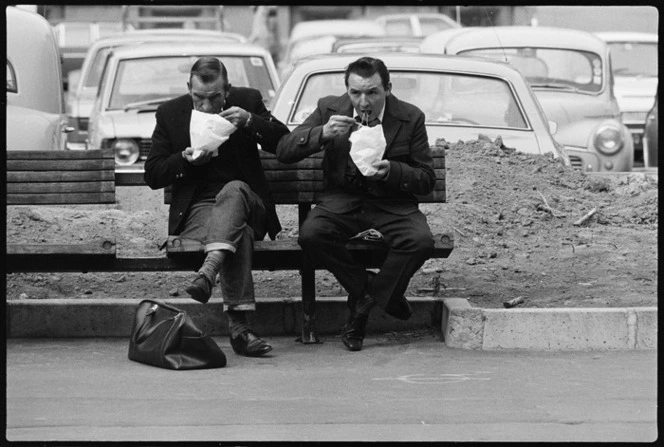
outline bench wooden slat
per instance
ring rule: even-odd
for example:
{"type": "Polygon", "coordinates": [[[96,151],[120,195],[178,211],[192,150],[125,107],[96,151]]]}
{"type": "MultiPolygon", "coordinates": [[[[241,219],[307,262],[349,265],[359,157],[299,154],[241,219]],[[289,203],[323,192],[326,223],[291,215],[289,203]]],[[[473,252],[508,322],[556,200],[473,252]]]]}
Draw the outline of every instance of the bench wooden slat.
{"type": "Polygon", "coordinates": [[[114,159],[62,159],[58,160],[50,159],[38,159],[36,160],[7,160],[7,171],[14,171],[78,171],[85,170],[89,171],[100,170],[115,170],[115,163],[114,159]]]}
{"type": "Polygon", "coordinates": [[[110,170],[95,170],[93,171],[21,171],[7,172],[7,183],[14,183],[65,182],[115,181],[115,173],[110,170]]]}
{"type": "Polygon", "coordinates": [[[52,194],[15,194],[7,195],[7,205],[48,205],[81,204],[111,204],[115,203],[115,192],[107,192],[105,193],[74,193],[52,194]]]}
{"type": "Polygon", "coordinates": [[[113,149],[95,149],[97,150],[75,151],[71,151],[67,150],[63,151],[7,151],[6,156],[7,160],[51,160],[72,159],[76,160],[81,159],[114,159],[115,155],[113,149]]]}
{"type": "Polygon", "coordinates": [[[7,244],[7,255],[40,255],[45,256],[67,254],[73,255],[108,256],[114,257],[116,254],[116,239],[108,238],[81,243],[57,244],[42,243],[36,244],[7,244]]]}
{"type": "Polygon", "coordinates": [[[96,182],[83,181],[79,182],[62,182],[40,183],[27,183],[23,184],[7,183],[7,194],[53,194],[76,193],[98,193],[107,192],[114,193],[115,189],[115,185],[114,181],[96,182]]]}

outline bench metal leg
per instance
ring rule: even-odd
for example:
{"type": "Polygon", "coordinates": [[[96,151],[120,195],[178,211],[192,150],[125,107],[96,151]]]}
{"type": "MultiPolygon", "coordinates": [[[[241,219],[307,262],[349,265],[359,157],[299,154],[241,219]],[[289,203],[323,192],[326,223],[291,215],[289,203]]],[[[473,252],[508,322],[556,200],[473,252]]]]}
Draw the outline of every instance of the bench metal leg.
{"type": "Polygon", "coordinates": [[[321,343],[316,332],[316,328],[315,323],[316,319],[315,315],[316,311],[315,284],[315,270],[312,268],[305,268],[301,271],[302,291],[302,307],[303,311],[302,330],[300,341],[305,344],[310,344],[321,343]]]}
{"type": "MultiPolygon", "coordinates": [[[[302,302],[303,313],[301,337],[297,340],[305,344],[310,344],[321,343],[316,332],[315,321],[316,294],[315,283],[315,270],[305,254],[303,265],[300,271],[301,278],[302,302]]],[[[311,204],[298,204],[298,218],[300,228],[311,208],[311,204]]]]}

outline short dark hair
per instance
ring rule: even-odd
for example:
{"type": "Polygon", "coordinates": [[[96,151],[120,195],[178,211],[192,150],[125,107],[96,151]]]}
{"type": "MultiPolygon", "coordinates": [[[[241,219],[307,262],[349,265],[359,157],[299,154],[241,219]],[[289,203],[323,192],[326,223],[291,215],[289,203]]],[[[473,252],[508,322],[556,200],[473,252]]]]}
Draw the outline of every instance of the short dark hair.
{"type": "Polygon", "coordinates": [[[230,85],[228,81],[228,76],[226,68],[222,62],[215,57],[200,57],[193,65],[190,72],[190,78],[189,80],[190,84],[193,76],[199,77],[202,82],[207,84],[216,80],[222,77],[224,81],[225,88],[227,89],[230,85]]]}
{"type": "Polygon", "coordinates": [[[377,73],[380,75],[384,89],[387,90],[390,82],[390,77],[388,69],[382,60],[370,57],[362,57],[351,63],[346,67],[345,76],[344,78],[346,87],[348,87],[348,79],[350,74],[353,73],[365,78],[370,77],[377,73]]]}

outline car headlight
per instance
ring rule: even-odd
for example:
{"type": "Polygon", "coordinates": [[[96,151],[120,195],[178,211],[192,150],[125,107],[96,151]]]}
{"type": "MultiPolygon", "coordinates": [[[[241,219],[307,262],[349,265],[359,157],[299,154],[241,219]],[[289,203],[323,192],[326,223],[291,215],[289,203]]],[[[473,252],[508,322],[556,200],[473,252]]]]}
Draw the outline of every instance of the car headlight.
{"type": "Polygon", "coordinates": [[[116,139],[111,146],[114,150],[115,154],[115,160],[117,165],[127,166],[135,163],[139,158],[140,153],[138,144],[133,139],[116,139]]]}
{"type": "Polygon", "coordinates": [[[612,155],[618,152],[623,147],[624,143],[622,134],[620,128],[610,124],[599,127],[597,130],[594,137],[593,142],[594,147],[601,153],[605,155],[612,155]]]}

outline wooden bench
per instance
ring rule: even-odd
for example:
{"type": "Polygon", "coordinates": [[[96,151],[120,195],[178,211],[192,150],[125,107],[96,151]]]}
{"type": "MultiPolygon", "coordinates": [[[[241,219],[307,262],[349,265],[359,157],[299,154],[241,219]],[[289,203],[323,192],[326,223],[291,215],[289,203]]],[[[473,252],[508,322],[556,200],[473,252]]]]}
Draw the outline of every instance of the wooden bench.
{"type": "MultiPolygon", "coordinates": [[[[115,162],[113,150],[75,151],[7,151],[7,166],[6,201],[7,205],[67,205],[92,204],[115,204],[115,162]]],[[[104,239],[73,244],[7,244],[7,271],[33,271],[72,270],[79,271],[90,266],[111,264],[116,256],[116,246],[115,239],[112,235],[104,239]]]]}
{"type": "MultiPolygon", "coordinates": [[[[84,244],[85,250],[76,250],[71,246],[36,244],[8,245],[8,263],[10,271],[187,271],[199,268],[204,258],[204,247],[200,242],[169,235],[166,246],[166,255],[146,258],[128,258],[115,256],[115,241],[110,238],[100,243],[105,247],[111,246],[106,256],[94,256],[93,248],[101,242],[84,244]]],[[[272,154],[262,153],[262,162],[276,205],[297,205],[299,225],[303,222],[322,191],[323,173],[321,168],[322,156],[314,156],[294,164],[282,164],[272,154]]],[[[285,239],[256,241],[253,265],[254,270],[299,270],[301,275],[303,315],[301,337],[302,343],[318,343],[315,325],[315,271],[294,238],[285,239]]],[[[18,152],[8,155],[8,186],[10,172],[12,179],[12,204],[95,203],[92,196],[85,196],[88,201],[84,203],[80,185],[71,185],[66,189],[60,185],[49,188],[43,166],[31,180],[42,185],[34,190],[52,194],[59,193],[61,202],[45,202],[35,194],[19,198],[20,191],[30,183],[26,176],[16,175],[26,170],[20,168],[18,152]]],[[[383,243],[353,241],[347,245],[357,260],[368,268],[380,267],[388,251],[383,243]]],[[[434,167],[437,179],[434,191],[430,194],[419,198],[422,203],[444,203],[446,199],[445,174],[445,155],[443,147],[435,147],[434,151],[434,167]]],[[[116,171],[114,175],[114,184],[109,196],[99,197],[98,203],[114,203],[114,188],[120,186],[145,186],[142,171],[130,172],[116,171]]],[[[434,258],[447,258],[453,250],[454,243],[452,233],[435,234],[434,258]]],[[[67,165],[74,173],[77,165],[82,172],[75,177],[85,183],[104,182],[91,179],[92,175],[80,165],[71,163],[67,165]]],[[[51,161],[73,160],[75,152],[65,151],[42,159],[51,161]]],[[[76,152],[97,157],[99,162],[113,156],[101,151],[76,152]]],[[[170,191],[168,187],[164,191],[164,203],[170,204],[170,191]]],[[[96,188],[109,188],[98,184],[96,188]]],[[[40,159],[36,154],[31,157],[40,159]]]]}

